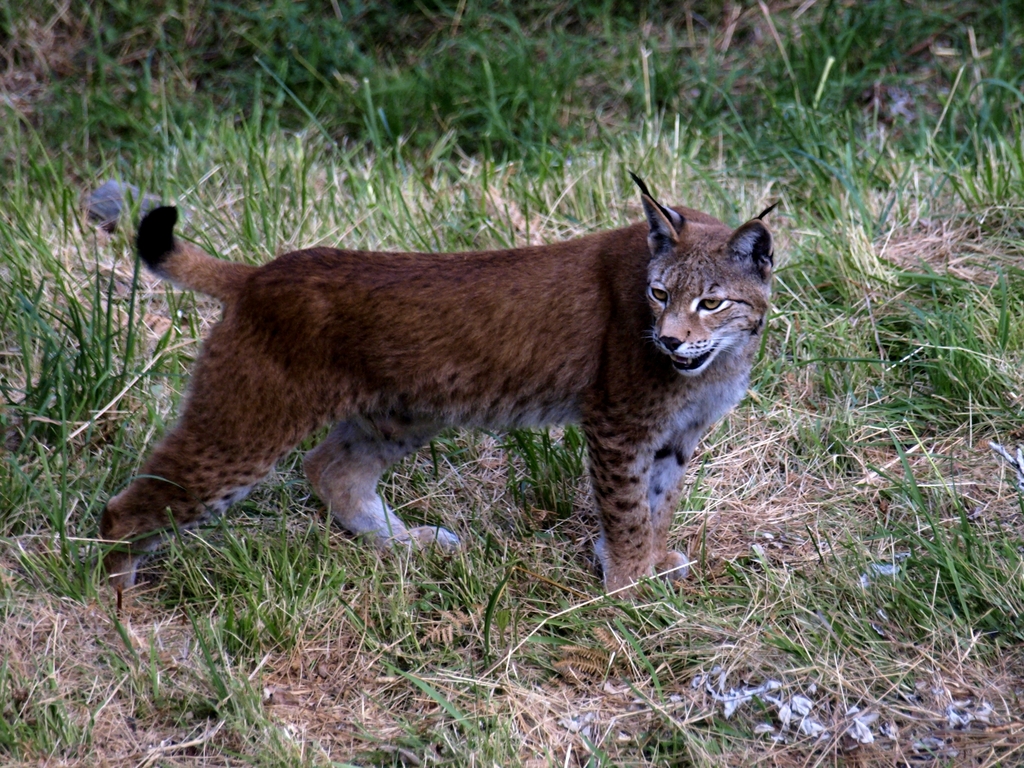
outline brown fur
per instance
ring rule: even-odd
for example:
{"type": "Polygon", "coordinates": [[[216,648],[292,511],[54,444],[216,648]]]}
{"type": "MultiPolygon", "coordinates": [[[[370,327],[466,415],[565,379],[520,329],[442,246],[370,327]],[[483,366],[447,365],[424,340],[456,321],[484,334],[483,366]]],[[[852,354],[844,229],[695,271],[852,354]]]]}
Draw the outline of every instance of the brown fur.
{"type": "Polygon", "coordinates": [[[104,561],[115,586],[132,584],[139,555],[158,546],[161,530],[186,526],[238,499],[311,431],[326,423],[337,423],[326,440],[307,455],[305,466],[311,484],[344,527],[386,541],[457,543],[456,537],[440,528],[407,529],[375,493],[379,474],[447,426],[510,427],[579,421],[587,436],[592,479],[603,532],[598,547],[607,589],[618,589],[658,571],[683,567],[687,559],[665,546],[685,467],[702,433],[743,395],[767,311],[771,276],[771,234],[757,219],[734,231],[709,216],[686,208],[667,209],[643,194],[647,222],[549,246],[451,254],[375,253],[318,248],[288,253],[259,268],[217,260],[177,240],[156,270],[182,286],[215,294],[224,304],[224,316],[203,345],[180,421],[149,457],[138,479],[108,502],[99,526],[103,539],[121,544],[104,561]],[[712,312],[696,304],[709,296],[730,300],[712,312]],[[687,371],[709,348],[718,352],[696,372],[687,371]]]}

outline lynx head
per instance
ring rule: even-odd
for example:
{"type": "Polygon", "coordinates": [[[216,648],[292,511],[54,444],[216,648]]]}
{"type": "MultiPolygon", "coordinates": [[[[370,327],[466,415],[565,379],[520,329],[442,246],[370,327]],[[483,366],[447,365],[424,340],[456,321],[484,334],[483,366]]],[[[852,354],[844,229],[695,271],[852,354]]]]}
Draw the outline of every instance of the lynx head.
{"type": "Polygon", "coordinates": [[[672,364],[681,374],[691,376],[705,372],[718,356],[745,351],[761,331],[768,308],[773,265],[773,239],[770,231],[761,219],[776,206],[771,206],[754,219],[733,231],[716,222],[686,219],[683,214],[658,203],[639,178],[631,174],[641,191],[642,201],[649,227],[648,242],[651,257],[648,268],[647,299],[653,313],[652,336],[658,348],[671,358],[672,364]]]}

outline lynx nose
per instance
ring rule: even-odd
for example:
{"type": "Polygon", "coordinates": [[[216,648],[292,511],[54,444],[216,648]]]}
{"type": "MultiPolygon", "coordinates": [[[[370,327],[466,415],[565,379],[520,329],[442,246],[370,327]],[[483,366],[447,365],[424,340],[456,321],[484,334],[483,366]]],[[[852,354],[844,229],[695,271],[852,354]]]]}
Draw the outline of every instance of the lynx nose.
{"type": "Polygon", "coordinates": [[[674,352],[682,342],[674,337],[666,336],[660,336],[659,341],[665,349],[671,352],[674,352]]]}

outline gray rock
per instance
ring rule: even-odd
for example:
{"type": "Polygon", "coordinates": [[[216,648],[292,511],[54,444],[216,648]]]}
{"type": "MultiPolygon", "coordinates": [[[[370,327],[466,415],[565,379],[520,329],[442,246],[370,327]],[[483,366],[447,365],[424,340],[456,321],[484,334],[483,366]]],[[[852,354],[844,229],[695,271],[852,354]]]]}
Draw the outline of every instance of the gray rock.
{"type": "Polygon", "coordinates": [[[161,205],[161,199],[155,195],[140,193],[139,187],[114,180],[108,180],[87,196],[86,206],[88,217],[108,232],[113,232],[117,227],[121,216],[141,197],[139,206],[141,216],[161,205]]]}

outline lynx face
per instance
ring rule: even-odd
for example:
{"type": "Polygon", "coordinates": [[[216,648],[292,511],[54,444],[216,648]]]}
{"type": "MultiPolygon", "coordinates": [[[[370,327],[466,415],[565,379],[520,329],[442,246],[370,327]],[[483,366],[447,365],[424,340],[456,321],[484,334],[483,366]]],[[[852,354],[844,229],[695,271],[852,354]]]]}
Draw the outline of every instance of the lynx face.
{"type": "Polygon", "coordinates": [[[651,229],[648,242],[652,257],[648,272],[647,299],[653,313],[652,336],[659,350],[669,356],[675,369],[684,376],[695,376],[707,370],[717,357],[741,349],[749,338],[760,331],[769,302],[773,254],[772,236],[758,218],[737,229],[726,242],[713,245],[718,228],[683,219],[680,213],[661,205],[645,194],[643,201],[651,229]]]}
{"type": "Polygon", "coordinates": [[[768,302],[768,284],[759,280],[743,279],[745,275],[734,273],[741,270],[722,270],[720,259],[716,268],[711,264],[697,276],[677,268],[664,269],[659,261],[652,265],[652,276],[648,286],[647,297],[654,315],[653,336],[660,350],[669,356],[675,369],[683,375],[696,375],[705,370],[718,355],[737,349],[754,332],[759,330],[768,302]]]}

